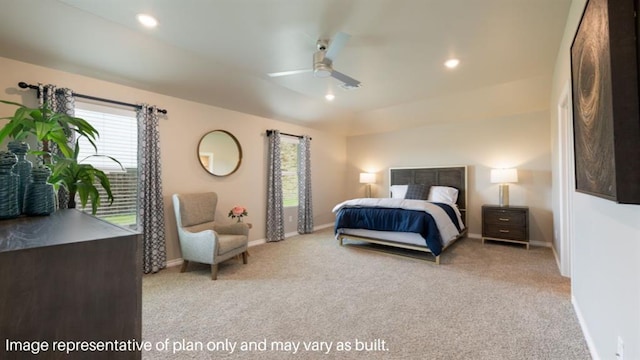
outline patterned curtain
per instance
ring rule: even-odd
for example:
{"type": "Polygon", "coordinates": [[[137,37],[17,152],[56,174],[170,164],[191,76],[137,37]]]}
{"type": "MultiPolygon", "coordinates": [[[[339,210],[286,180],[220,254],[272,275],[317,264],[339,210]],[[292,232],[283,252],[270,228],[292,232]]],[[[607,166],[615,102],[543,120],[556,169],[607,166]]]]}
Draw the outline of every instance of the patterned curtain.
{"type": "Polygon", "coordinates": [[[137,112],[138,122],[138,156],[139,160],[138,199],[138,207],[139,225],[143,238],[143,273],[154,273],[166,267],[166,253],[165,232],[164,211],[161,176],[160,154],[157,107],[143,104],[137,112]]]}
{"type": "Polygon", "coordinates": [[[305,135],[300,138],[298,149],[298,222],[297,229],[298,233],[303,234],[312,233],[314,228],[313,221],[312,197],[310,152],[311,138],[305,135]]]}
{"type": "MultiPolygon", "coordinates": [[[[49,84],[45,85],[38,83],[38,93],[39,107],[47,106],[54,112],[59,113],[63,113],[70,116],[75,116],[75,101],[72,90],[67,88],[61,88],[59,89],[54,85],[49,84]]],[[[58,209],[64,209],[68,208],[69,197],[69,193],[65,188],[61,186],[58,191],[58,209]]],[[[68,144],[73,145],[75,141],[73,132],[68,134],[68,144]]],[[[58,152],[55,143],[50,143],[49,148],[51,153],[58,152]]],[[[42,146],[42,144],[38,144],[38,146],[42,146]]]]}
{"type": "Polygon", "coordinates": [[[271,130],[268,136],[268,157],[267,200],[266,239],[267,242],[279,241],[285,239],[284,228],[283,193],[282,189],[280,143],[280,132],[277,130],[271,130]]]}

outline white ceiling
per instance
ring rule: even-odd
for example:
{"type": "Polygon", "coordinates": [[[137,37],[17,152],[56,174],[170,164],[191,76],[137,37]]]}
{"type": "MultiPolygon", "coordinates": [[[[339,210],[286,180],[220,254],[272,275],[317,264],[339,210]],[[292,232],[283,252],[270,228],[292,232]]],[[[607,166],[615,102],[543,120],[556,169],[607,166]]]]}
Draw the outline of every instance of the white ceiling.
{"type": "Polygon", "coordinates": [[[11,58],[220,107],[349,135],[392,130],[416,126],[429,122],[465,120],[530,111],[549,104],[550,80],[571,0],[184,0],[0,0],[0,56],[11,58]],[[311,67],[317,38],[331,38],[338,30],[350,34],[351,38],[334,62],[334,68],[361,81],[363,88],[345,91],[334,78],[315,78],[309,73],[277,78],[268,78],[267,73],[311,67]],[[142,12],[152,14],[159,20],[159,26],[152,30],[141,28],[134,16],[142,12]],[[506,95],[516,97],[506,102],[519,104],[517,108],[498,106],[481,99],[506,95]],[[462,64],[455,70],[446,69],[442,64],[450,57],[458,57],[462,64]],[[482,100],[477,111],[457,112],[482,100]],[[323,98],[326,92],[335,92],[336,98],[331,104],[323,98]]]}

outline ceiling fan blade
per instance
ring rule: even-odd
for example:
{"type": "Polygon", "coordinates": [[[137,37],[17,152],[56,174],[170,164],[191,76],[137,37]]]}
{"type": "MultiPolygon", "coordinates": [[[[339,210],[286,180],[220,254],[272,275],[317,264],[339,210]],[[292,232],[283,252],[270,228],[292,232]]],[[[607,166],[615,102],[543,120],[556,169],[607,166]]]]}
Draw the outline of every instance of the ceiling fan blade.
{"type": "Polygon", "coordinates": [[[311,69],[300,69],[302,70],[283,71],[283,72],[268,73],[266,74],[270,77],[276,77],[292,75],[310,72],[314,71],[311,69]]]}
{"type": "Polygon", "coordinates": [[[331,76],[343,82],[347,87],[352,88],[356,88],[361,86],[361,82],[335,70],[333,70],[331,74],[331,76]]]}
{"type": "Polygon", "coordinates": [[[342,49],[351,36],[349,34],[342,32],[338,32],[331,41],[327,49],[325,57],[333,61],[334,61],[338,54],[342,49]]]}

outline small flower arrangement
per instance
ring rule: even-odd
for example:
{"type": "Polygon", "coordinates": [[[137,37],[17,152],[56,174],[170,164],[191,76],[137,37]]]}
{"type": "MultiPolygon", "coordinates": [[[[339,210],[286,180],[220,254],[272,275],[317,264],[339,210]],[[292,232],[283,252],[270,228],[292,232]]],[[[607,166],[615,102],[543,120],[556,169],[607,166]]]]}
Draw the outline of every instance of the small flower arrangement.
{"type": "Polygon", "coordinates": [[[228,217],[234,218],[238,218],[237,222],[242,222],[243,215],[244,216],[248,216],[248,213],[246,208],[242,206],[234,206],[229,212],[228,217]]]}

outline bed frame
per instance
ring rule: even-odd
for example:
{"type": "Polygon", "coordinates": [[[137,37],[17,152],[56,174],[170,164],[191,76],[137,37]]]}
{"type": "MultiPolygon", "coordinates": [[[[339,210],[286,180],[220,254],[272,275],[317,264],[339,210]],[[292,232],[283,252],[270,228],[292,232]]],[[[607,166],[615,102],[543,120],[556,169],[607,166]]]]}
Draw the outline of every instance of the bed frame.
{"type": "MultiPolygon", "coordinates": [[[[389,169],[389,185],[423,184],[427,186],[448,186],[453,187],[459,190],[457,205],[460,211],[465,227],[458,237],[444,246],[443,251],[458,239],[465,236],[468,228],[467,221],[467,198],[468,194],[467,187],[467,165],[461,165],[459,166],[431,167],[397,167],[389,169]]],[[[339,234],[337,238],[341,246],[345,245],[344,239],[348,239],[399,248],[414,250],[422,252],[431,253],[431,251],[428,247],[402,243],[382,238],[361,236],[348,234],[339,234]]],[[[440,264],[440,255],[434,257],[435,264],[440,264]]]]}

